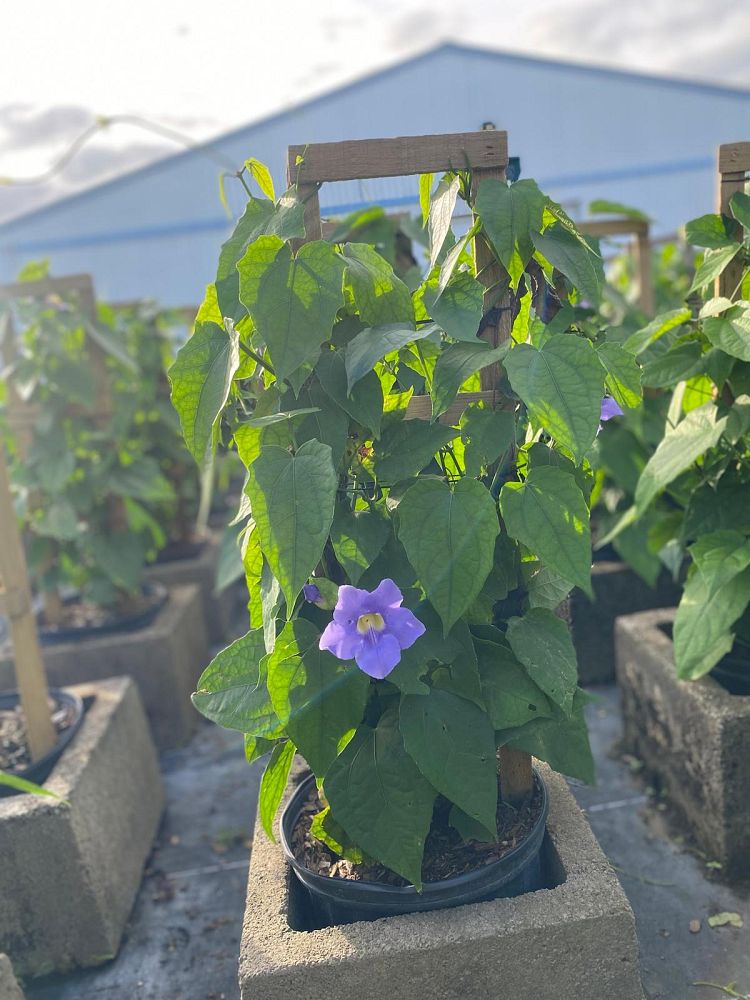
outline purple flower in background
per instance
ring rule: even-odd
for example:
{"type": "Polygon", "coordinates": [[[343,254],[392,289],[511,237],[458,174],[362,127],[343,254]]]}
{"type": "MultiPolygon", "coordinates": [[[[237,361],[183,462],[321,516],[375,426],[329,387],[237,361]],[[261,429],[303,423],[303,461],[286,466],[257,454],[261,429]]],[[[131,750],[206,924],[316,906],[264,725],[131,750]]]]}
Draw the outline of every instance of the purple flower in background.
{"type": "Polygon", "coordinates": [[[320,590],[316,584],[305,584],[303,587],[303,593],[305,601],[318,605],[317,604],[322,601],[322,595],[320,590]]]}
{"type": "Polygon", "coordinates": [[[402,649],[409,648],[425,631],[425,627],[410,610],[401,607],[403,595],[392,579],[384,579],[374,591],[370,592],[347,585],[340,586],[333,618],[321,636],[319,644],[321,649],[329,650],[338,658],[344,660],[354,659],[363,672],[377,679],[384,679],[400,661],[402,649]]]}
{"type": "Polygon", "coordinates": [[[623,415],[623,411],[616,401],[610,397],[604,397],[601,402],[600,422],[597,432],[597,437],[603,428],[604,423],[615,417],[623,415]]]}
{"type": "Polygon", "coordinates": [[[600,418],[602,423],[608,421],[614,417],[623,415],[623,411],[616,401],[610,397],[606,397],[602,399],[601,406],[601,414],[600,418]]]}

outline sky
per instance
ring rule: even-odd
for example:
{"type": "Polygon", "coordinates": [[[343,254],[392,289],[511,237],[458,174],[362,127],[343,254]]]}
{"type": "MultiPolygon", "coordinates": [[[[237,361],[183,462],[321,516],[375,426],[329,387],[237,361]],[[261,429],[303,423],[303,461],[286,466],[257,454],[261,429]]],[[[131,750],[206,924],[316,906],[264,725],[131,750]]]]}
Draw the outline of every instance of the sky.
{"type": "MultiPolygon", "coordinates": [[[[447,40],[524,53],[750,88],[750,0],[471,0],[290,0],[275,4],[245,0],[26,0],[3,5],[0,21],[0,178],[30,178],[44,173],[99,116],[134,115],[176,130],[194,140],[202,140],[266,115],[447,40]]],[[[133,124],[117,124],[98,132],[51,182],[0,187],[0,219],[9,217],[182,148],[133,124]]]]}

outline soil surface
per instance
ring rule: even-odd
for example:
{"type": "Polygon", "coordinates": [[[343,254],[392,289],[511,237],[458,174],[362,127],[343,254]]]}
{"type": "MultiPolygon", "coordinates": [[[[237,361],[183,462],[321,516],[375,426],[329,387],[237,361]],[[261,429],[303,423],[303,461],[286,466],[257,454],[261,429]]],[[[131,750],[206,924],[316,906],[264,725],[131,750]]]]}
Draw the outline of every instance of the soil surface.
{"type": "MultiPolygon", "coordinates": [[[[540,784],[536,781],[533,795],[519,810],[498,799],[497,818],[498,842],[484,843],[474,840],[464,841],[458,831],[448,823],[450,803],[441,797],[436,806],[431,829],[426,841],[422,872],[424,882],[436,882],[474,871],[501,859],[526,839],[540,815],[543,802],[540,784]]],[[[293,832],[291,846],[297,860],[312,872],[334,878],[366,881],[395,886],[408,886],[408,882],[379,863],[366,862],[355,864],[338,856],[311,834],[310,830],[314,816],[322,807],[313,783],[293,832]]]]}
{"type": "Polygon", "coordinates": [[[42,621],[39,628],[45,638],[53,638],[57,632],[68,630],[115,627],[120,623],[144,614],[160,606],[164,599],[164,590],[156,588],[139,595],[133,595],[125,604],[112,607],[105,607],[77,598],[65,601],[63,605],[63,615],[61,623],[52,625],[42,621]]]}
{"type": "MultiPolygon", "coordinates": [[[[27,745],[25,719],[20,704],[12,709],[0,709],[0,771],[15,771],[29,766],[32,762],[27,745]]],[[[75,722],[75,707],[68,703],[58,703],[51,699],[49,703],[52,721],[58,737],[75,722]]]]}
{"type": "Polygon", "coordinates": [[[154,562],[158,565],[178,561],[187,561],[198,557],[204,549],[207,542],[207,538],[194,538],[190,539],[178,539],[168,542],[159,552],[154,562]]]}

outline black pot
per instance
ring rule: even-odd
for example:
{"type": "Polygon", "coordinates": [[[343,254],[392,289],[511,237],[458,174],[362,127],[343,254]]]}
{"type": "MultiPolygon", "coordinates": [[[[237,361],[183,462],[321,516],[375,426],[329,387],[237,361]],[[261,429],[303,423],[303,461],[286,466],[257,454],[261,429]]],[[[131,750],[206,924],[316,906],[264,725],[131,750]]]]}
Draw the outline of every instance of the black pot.
{"type": "MultiPolygon", "coordinates": [[[[4,772],[40,785],[46,780],[65,749],[72,741],[82,725],[84,714],[84,702],[76,693],[58,688],[49,688],[49,695],[56,704],[66,704],[73,707],[74,721],[59,737],[54,747],[46,754],[26,767],[4,772]]],[[[20,696],[17,690],[0,692],[0,709],[13,709],[19,704],[20,696]]],[[[23,793],[8,786],[0,785],[0,798],[23,793]]]]}
{"type": "Polygon", "coordinates": [[[741,696],[750,696],[750,656],[737,652],[732,652],[723,658],[711,671],[711,676],[731,694],[741,696]]]}
{"type": "Polygon", "coordinates": [[[425,882],[420,893],[413,885],[401,887],[366,881],[333,878],[313,873],[298,862],[290,847],[291,839],[301,808],[315,779],[312,774],[301,783],[283,811],[280,827],[282,847],[287,860],[307,894],[314,923],[319,927],[452,907],[499,898],[515,897],[545,887],[541,853],[548,811],[548,795],[540,775],[535,772],[542,794],[542,806],[539,817],[526,840],[501,859],[474,871],[437,882],[425,882]]]}
{"type": "MultiPolygon", "coordinates": [[[[115,633],[136,631],[151,624],[156,618],[168,599],[168,590],[161,583],[144,583],[141,589],[144,596],[151,596],[155,598],[154,603],[149,607],[134,613],[119,616],[95,626],[68,627],[56,628],[41,624],[37,627],[41,645],[50,645],[60,642],[67,643],[115,633]]],[[[65,599],[64,603],[74,603],[77,599],[77,595],[65,599]]]]}

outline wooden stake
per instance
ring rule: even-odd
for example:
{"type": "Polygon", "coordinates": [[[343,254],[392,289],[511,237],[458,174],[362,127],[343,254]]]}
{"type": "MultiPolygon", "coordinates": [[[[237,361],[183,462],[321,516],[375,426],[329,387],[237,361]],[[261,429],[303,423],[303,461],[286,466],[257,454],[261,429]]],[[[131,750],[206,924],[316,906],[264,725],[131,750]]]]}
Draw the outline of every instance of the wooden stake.
{"type": "Polygon", "coordinates": [[[533,790],[533,778],[532,759],[530,754],[505,746],[500,748],[499,754],[500,766],[499,764],[501,795],[502,799],[512,805],[517,806],[524,802],[533,790]]]}
{"type": "Polygon", "coordinates": [[[56,742],[56,734],[50,718],[48,687],[31,604],[25,556],[16,520],[3,448],[0,443],[0,578],[3,602],[10,626],[14,655],[16,679],[26,723],[27,738],[31,757],[36,760],[51,750],[56,742]]]}
{"type": "MultiPolygon", "coordinates": [[[[735,194],[744,192],[747,174],[750,170],[750,142],[724,144],[718,148],[718,165],[719,179],[717,197],[717,212],[731,219],[730,201],[735,194]]],[[[743,265],[741,259],[735,258],[715,281],[715,295],[730,298],[737,288],[742,277],[743,265]]],[[[736,221],[733,227],[737,236],[741,237],[743,227],[736,221]]]]}

